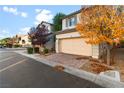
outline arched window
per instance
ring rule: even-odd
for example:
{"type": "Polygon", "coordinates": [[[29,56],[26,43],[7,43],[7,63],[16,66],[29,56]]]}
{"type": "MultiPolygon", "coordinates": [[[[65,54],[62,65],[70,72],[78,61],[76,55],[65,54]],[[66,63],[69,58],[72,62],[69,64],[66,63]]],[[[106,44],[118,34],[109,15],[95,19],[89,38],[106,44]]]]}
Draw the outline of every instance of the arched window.
{"type": "Polygon", "coordinates": [[[22,40],[22,44],[25,44],[25,40],[22,40]]]}

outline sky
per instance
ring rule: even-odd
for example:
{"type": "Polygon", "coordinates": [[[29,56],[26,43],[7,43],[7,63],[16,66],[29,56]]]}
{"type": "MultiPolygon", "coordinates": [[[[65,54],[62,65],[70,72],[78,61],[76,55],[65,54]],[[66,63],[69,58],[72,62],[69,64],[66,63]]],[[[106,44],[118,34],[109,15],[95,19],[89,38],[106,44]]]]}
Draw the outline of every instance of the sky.
{"type": "Polygon", "coordinates": [[[80,9],[82,7],[79,5],[33,5],[25,6],[27,5],[23,6],[25,5],[11,6],[13,5],[7,6],[1,5],[0,8],[0,39],[7,37],[11,37],[17,34],[25,34],[29,31],[30,27],[36,27],[41,21],[45,21],[53,23],[52,22],[52,20],[56,13],[61,12],[67,15],[68,14],[76,11],[80,9]]]}

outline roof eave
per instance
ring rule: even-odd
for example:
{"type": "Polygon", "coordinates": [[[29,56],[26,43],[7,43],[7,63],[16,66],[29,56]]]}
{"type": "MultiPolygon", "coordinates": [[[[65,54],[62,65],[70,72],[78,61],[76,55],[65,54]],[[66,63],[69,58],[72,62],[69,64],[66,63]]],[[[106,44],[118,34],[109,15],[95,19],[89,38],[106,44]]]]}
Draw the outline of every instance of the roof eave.
{"type": "Polygon", "coordinates": [[[56,35],[68,33],[77,31],[76,30],[76,28],[71,28],[73,29],[67,29],[56,32],[55,33],[56,35]]]}

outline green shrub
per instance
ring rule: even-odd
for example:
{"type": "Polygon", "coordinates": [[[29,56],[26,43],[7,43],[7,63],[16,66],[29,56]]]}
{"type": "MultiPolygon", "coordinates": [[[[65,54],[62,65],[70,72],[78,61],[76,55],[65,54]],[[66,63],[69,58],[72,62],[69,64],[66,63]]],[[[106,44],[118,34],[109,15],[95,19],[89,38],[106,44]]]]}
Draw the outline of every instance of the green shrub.
{"type": "Polygon", "coordinates": [[[120,44],[120,48],[124,48],[124,40],[121,40],[120,44]]]}
{"type": "Polygon", "coordinates": [[[28,47],[27,50],[28,55],[29,54],[33,54],[33,48],[32,47],[28,47]]]}
{"type": "Polygon", "coordinates": [[[124,44],[124,40],[119,41],[123,44],[124,44]]]}
{"type": "Polygon", "coordinates": [[[16,48],[20,47],[20,45],[14,45],[14,48],[16,48]]]}
{"type": "Polygon", "coordinates": [[[49,53],[49,51],[46,47],[45,49],[44,47],[43,52],[45,54],[49,53]]]}
{"type": "Polygon", "coordinates": [[[39,53],[39,48],[37,47],[35,47],[34,50],[35,53],[39,53]]]}

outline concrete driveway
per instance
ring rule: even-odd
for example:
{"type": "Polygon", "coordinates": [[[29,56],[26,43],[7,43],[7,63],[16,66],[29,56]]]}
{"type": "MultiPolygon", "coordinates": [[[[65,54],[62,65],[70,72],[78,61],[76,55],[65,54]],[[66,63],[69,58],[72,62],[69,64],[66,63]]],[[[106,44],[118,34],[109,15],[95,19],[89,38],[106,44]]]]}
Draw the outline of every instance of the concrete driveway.
{"type": "Polygon", "coordinates": [[[7,52],[0,52],[0,87],[7,88],[7,87],[10,88],[29,88],[84,88],[82,87],[89,88],[97,88],[102,87],[91,82],[72,75],[64,72],[59,72],[54,70],[53,68],[41,63],[29,58],[23,56],[15,53],[11,51],[9,52],[5,51],[7,52]]]}

